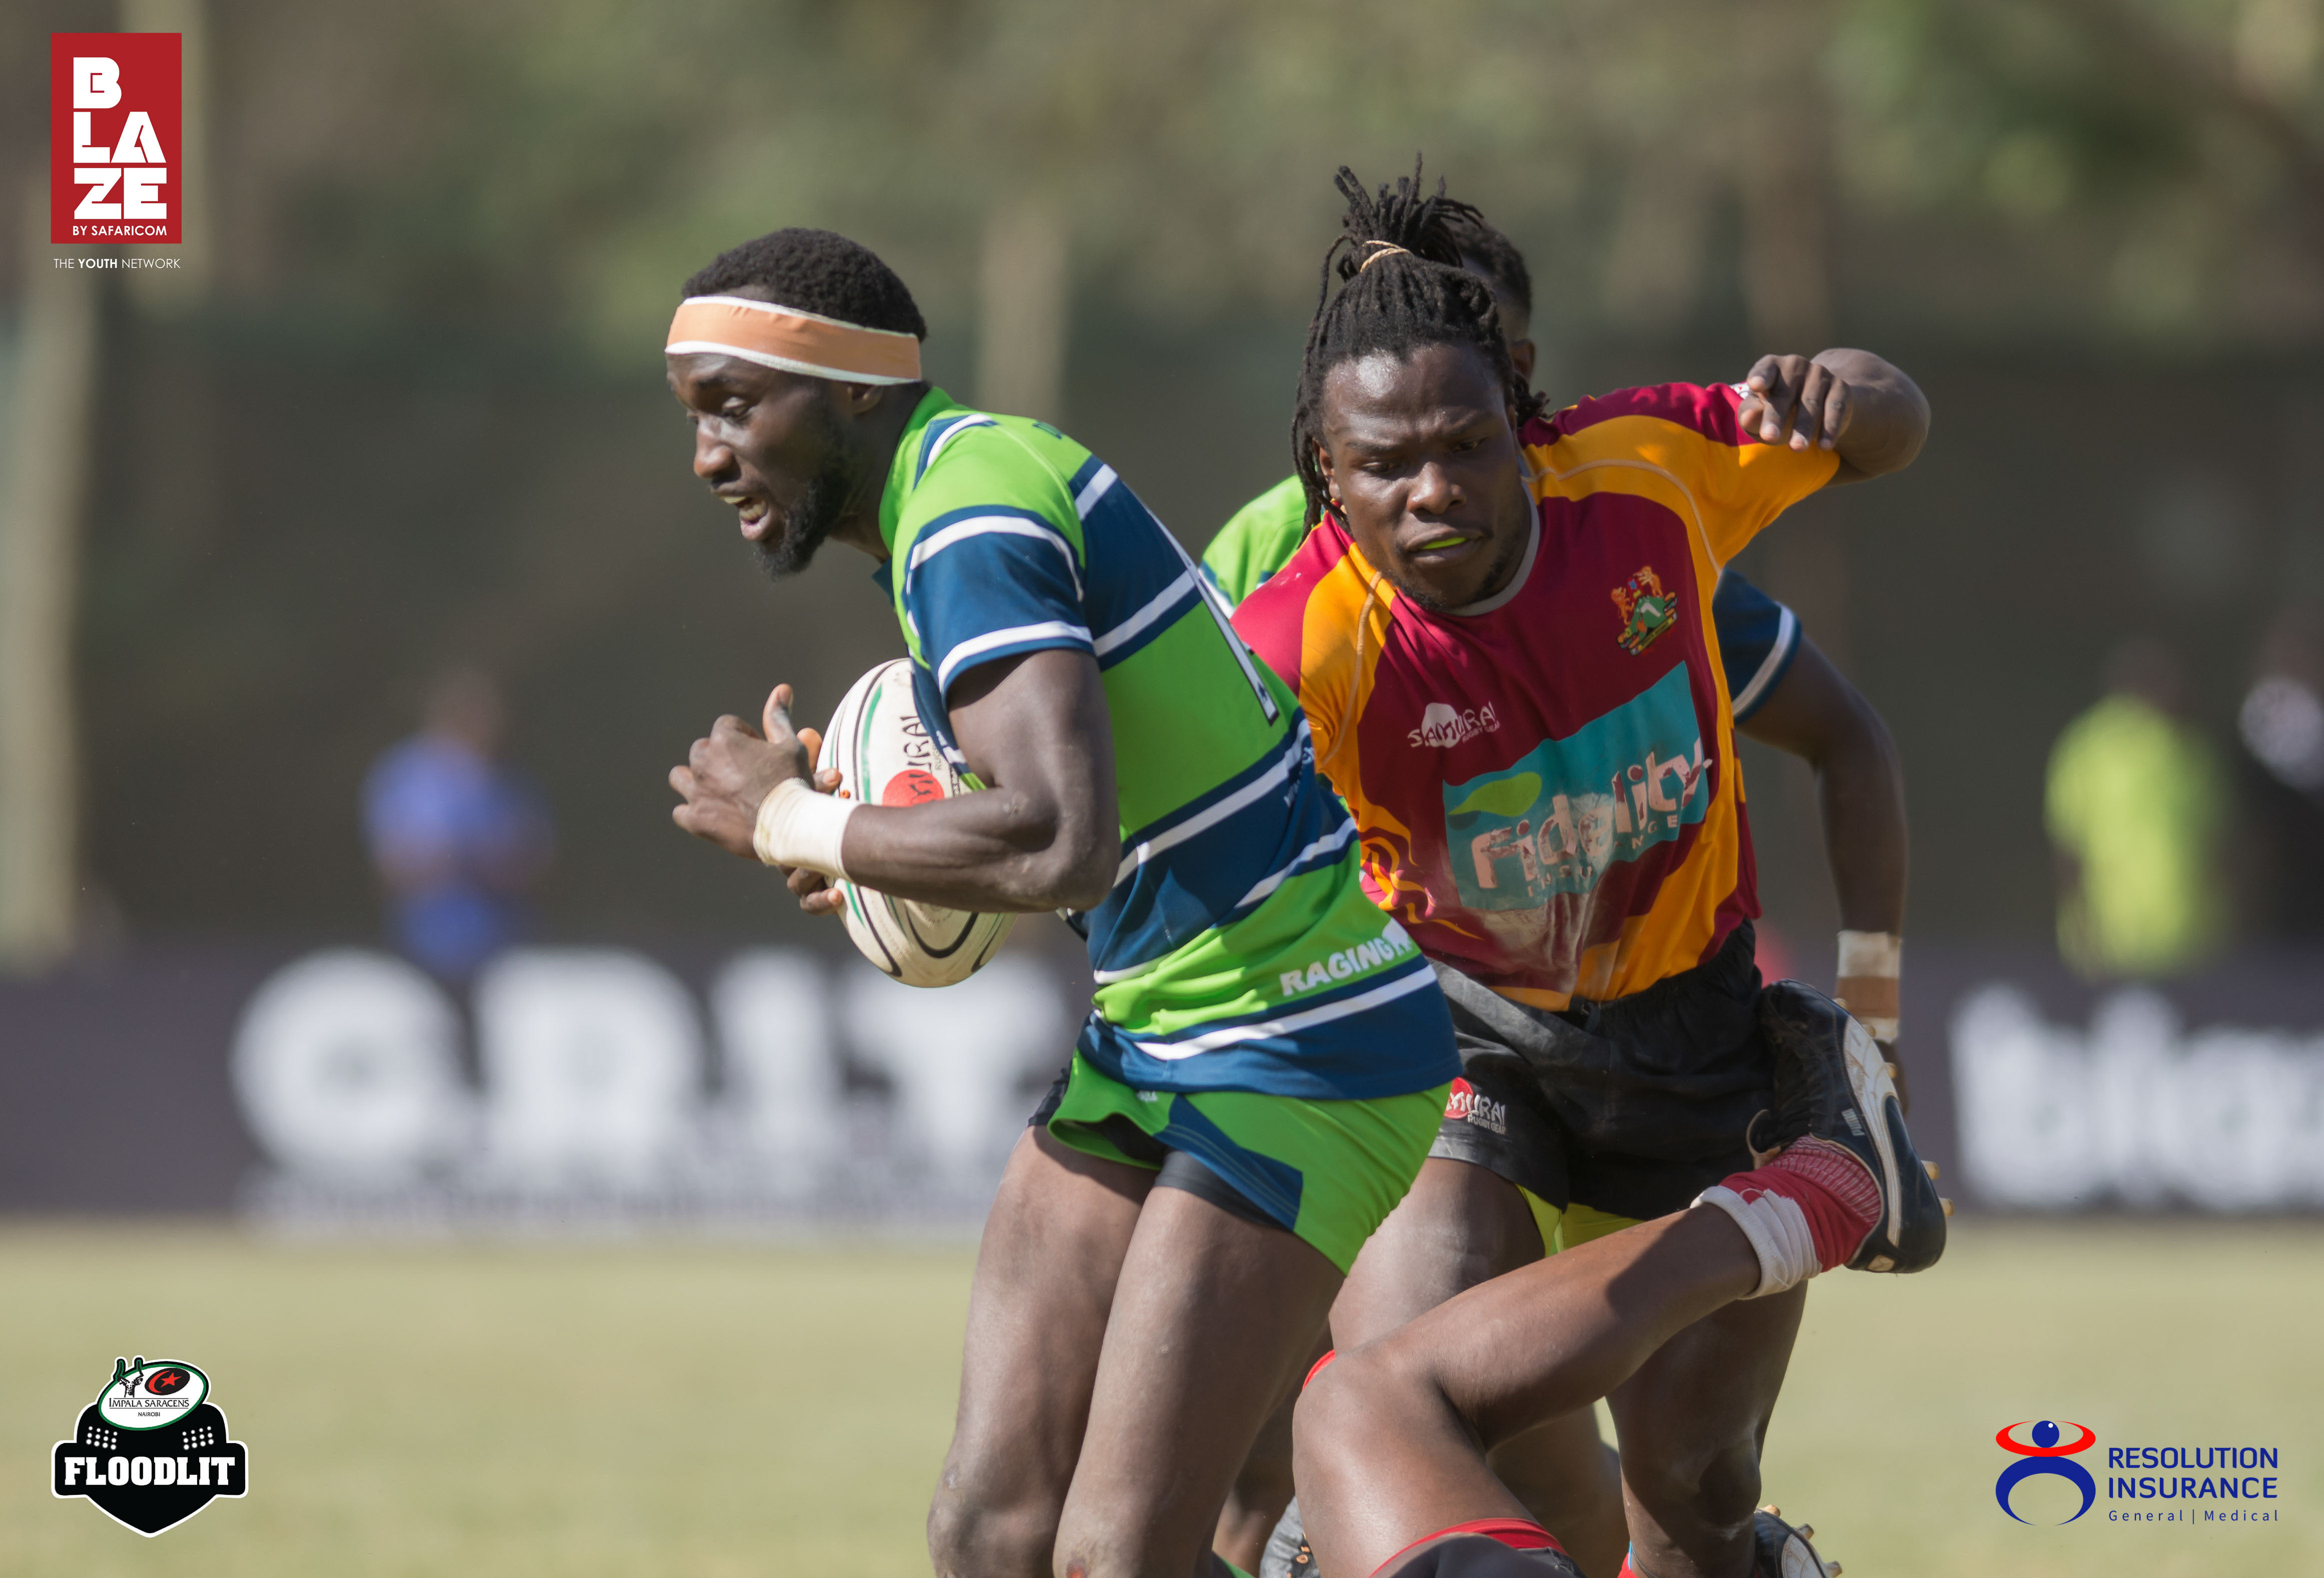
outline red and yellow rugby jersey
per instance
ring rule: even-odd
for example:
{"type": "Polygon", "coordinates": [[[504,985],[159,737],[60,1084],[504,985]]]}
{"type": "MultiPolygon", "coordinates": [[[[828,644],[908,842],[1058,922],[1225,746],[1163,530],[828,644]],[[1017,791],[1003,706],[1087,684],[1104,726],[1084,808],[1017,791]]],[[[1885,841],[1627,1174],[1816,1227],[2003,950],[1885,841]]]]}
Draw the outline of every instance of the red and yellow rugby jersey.
{"type": "Polygon", "coordinates": [[[1726,686],[1710,611],[1720,568],[1784,508],[1827,483],[1839,464],[1831,451],[1765,445],[1738,429],[1738,388],[1680,384],[1616,392],[1528,424],[1520,437],[1537,506],[1536,530],[1510,586],[1456,614],[1432,614],[1399,595],[1328,515],[1285,568],[1240,605],[1235,625],[1298,697],[1313,728],[1318,765],[1348,802],[1363,837],[1365,888],[1428,953],[1515,1000],[1548,1009],[1630,994],[1706,960],[1758,905],[1726,686]]]}

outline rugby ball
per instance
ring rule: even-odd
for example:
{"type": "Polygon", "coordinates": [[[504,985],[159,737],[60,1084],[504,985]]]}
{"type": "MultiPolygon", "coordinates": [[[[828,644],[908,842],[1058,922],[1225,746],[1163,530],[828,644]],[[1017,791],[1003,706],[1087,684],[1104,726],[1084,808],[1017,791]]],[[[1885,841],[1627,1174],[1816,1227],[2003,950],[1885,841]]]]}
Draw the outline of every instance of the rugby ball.
{"type": "MultiPolygon", "coordinates": [[[[837,791],[868,805],[910,807],[973,792],[947,761],[917,711],[910,661],[898,658],[863,675],[844,696],[823,738],[816,768],[837,770],[842,777],[837,791]]],[[[842,917],[849,937],[861,954],[890,976],[908,985],[936,988],[965,980],[993,955],[1014,925],[1014,913],[984,914],[890,897],[854,881],[840,880],[834,883],[843,895],[842,917]]]]}

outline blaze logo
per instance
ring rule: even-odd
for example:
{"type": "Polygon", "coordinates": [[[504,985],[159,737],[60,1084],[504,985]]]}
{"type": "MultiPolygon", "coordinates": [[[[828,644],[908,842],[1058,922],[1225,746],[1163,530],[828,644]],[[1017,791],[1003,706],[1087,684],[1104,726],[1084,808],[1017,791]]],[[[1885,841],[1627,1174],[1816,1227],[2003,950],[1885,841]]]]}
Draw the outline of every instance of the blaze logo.
{"type": "Polygon", "coordinates": [[[1995,1440],[2005,1450],[2020,1457],[2005,1470],[1996,1481],[1996,1497],[2003,1510],[2016,1521],[2026,1522],[2010,1505],[2011,1492],[2026,1479],[2051,1474],[2066,1480],[2081,1492],[2080,1509],[2061,1522],[2070,1523],[2087,1512],[2095,1500],[2097,1490],[2093,1477],[2070,1456],[2086,1450],[2095,1444],[2095,1433],[2083,1426],[2068,1421],[2069,1427],[2080,1433],[2079,1440],[2061,1444],[2061,1425],[2049,1419],[2032,1423],[2030,1444],[2015,1439],[2012,1434],[2030,1422],[2021,1421],[1999,1430],[1995,1440]]]}
{"type": "Polygon", "coordinates": [[[180,189],[181,35],[175,33],[51,33],[51,243],[177,245],[182,243],[180,189]]]}

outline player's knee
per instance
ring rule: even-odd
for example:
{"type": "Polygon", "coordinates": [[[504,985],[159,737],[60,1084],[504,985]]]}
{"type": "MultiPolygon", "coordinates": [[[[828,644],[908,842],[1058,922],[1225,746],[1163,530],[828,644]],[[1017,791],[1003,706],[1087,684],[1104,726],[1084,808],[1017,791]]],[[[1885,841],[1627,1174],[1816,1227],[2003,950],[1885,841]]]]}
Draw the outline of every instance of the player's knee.
{"type": "Polygon", "coordinates": [[[1157,1507],[1068,1507],[1057,1530],[1047,1578],[1176,1578],[1193,1568],[1197,1554],[1208,1548],[1212,1527],[1176,1529],[1157,1507]]]}
{"type": "Polygon", "coordinates": [[[1374,1433],[1412,1421],[1430,1399],[1441,1403],[1441,1398],[1391,1337],[1340,1355],[1311,1378],[1298,1401],[1294,1421],[1296,1458],[1303,1475],[1310,1464],[1326,1464],[1340,1453],[1360,1450],[1374,1433]]]}
{"type": "Polygon", "coordinates": [[[1652,1444],[1626,1439],[1621,1469],[1632,1494],[1666,1527],[1687,1525],[1711,1529],[1748,1528],[1758,1500],[1761,1480],[1756,1432],[1744,1431],[1725,1441],[1691,1442],[1677,1450],[1656,1451],[1652,1444]]]}
{"type": "Polygon", "coordinates": [[[989,1504],[960,1493],[949,1482],[939,1490],[927,1518],[927,1544],[936,1575],[945,1578],[1045,1578],[1056,1541],[1059,1509],[1054,1502],[1020,1500],[1006,1505],[989,1504]]]}

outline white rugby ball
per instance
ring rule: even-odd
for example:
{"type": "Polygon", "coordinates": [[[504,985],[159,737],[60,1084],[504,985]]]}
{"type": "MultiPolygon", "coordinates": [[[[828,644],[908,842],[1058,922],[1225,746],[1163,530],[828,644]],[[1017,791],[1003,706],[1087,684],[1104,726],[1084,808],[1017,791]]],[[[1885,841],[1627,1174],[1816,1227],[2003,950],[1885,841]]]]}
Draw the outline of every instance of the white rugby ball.
{"type": "MultiPolygon", "coordinates": [[[[838,770],[843,779],[837,791],[868,805],[908,807],[973,792],[947,761],[918,713],[909,660],[897,658],[864,674],[844,696],[823,738],[816,768],[838,770]]],[[[844,898],[842,915],[849,937],[862,955],[889,975],[910,986],[947,986],[968,978],[991,957],[1014,926],[1015,913],[987,914],[890,897],[850,880],[835,882],[844,898]]]]}

